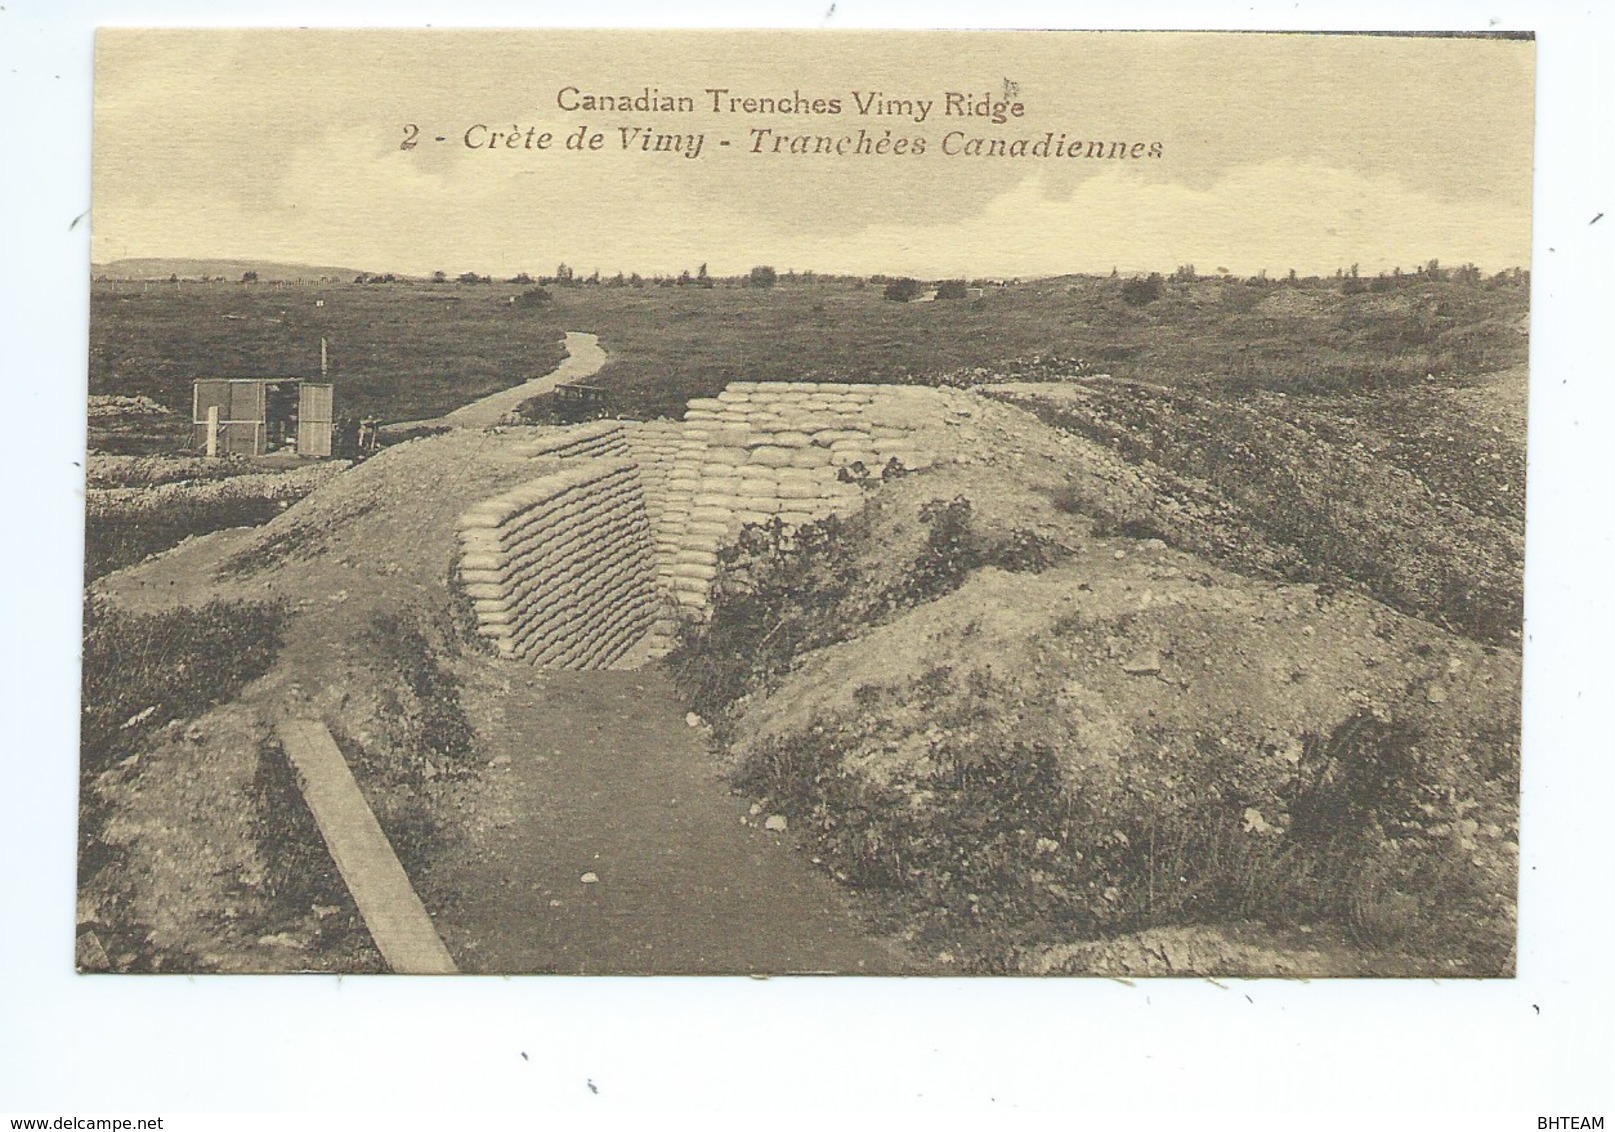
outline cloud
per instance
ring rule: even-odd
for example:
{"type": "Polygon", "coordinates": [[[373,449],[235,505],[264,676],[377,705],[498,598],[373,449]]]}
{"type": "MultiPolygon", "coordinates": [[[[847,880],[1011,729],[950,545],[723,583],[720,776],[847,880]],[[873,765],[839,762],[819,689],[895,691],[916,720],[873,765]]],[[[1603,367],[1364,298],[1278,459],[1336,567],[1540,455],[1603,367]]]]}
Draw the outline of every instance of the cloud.
{"type": "MultiPolygon", "coordinates": [[[[791,194],[783,177],[777,208],[738,207],[722,198],[722,181],[681,156],[649,157],[612,148],[590,155],[458,152],[451,160],[434,141],[425,152],[408,152],[366,130],[332,130],[300,147],[249,196],[220,189],[216,182],[175,172],[160,200],[135,195],[96,213],[96,258],[132,255],[237,256],[345,264],[376,270],[548,271],[562,259],[584,270],[674,272],[707,261],[716,273],[739,273],[756,263],[833,272],[905,273],[929,277],[1161,270],[1192,262],[1201,271],[1323,274],[1357,262],[1366,273],[1428,261],[1476,262],[1489,271],[1529,263],[1530,213],[1486,197],[1436,196],[1393,175],[1374,175],[1291,159],[1239,165],[1201,186],[1164,180],[1157,170],[1111,164],[1075,182],[1035,168],[963,219],[893,220],[890,207],[874,222],[858,223],[857,197],[845,203],[853,222],[826,230],[791,194]]],[[[1015,159],[950,157],[932,152],[923,173],[892,181],[892,192],[945,192],[952,164],[1015,159]]]]}
{"type": "Polygon", "coordinates": [[[1223,266],[1238,274],[1281,273],[1293,267],[1304,274],[1327,274],[1356,262],[1369,273],[1439,259],[1448,263],[1471,261],[1490,271],[1529,263],[1530,221],[1528,212],[1503,208],[1483,197],[1455,200],[1425,195],[1391,176],[1374,177],[1306,163],[1275,162],[1240,166],[1203,189],[1149,180],[1122,167],[1078,183],[1066,196],[1050,195],[1044,178],[1034,172],[967,222],[928,226],[874,225],[833,249],[802,235],[781,245],[778,257],[805,264],[843,264],[856,271],[900,271],[923,275],[1045,275],[1076,271],[1107,272],[1112,268],[1163,270],[1191,262],[1204,273],[1223,266]]]}

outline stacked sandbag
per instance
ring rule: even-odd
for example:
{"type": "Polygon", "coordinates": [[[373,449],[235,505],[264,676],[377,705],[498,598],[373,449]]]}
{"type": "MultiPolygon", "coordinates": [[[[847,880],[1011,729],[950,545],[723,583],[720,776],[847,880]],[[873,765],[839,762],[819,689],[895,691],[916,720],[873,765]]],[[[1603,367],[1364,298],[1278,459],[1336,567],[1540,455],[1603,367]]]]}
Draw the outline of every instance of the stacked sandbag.
{"type": "Polygon", "coordinates": [[[858,465],[876,474],[894,457],[912,471],[931,465],[935,455],[917,439],[922,429],[939,422],[944,409],[935,391],[922,388],[879,385],[802,382],[734,382],[716,397],[690,401],[685,416],[686,424],[721,436],[750,434],[740,442],[753,450],[752,462],[770,466],[818,466],[825,458],[831,467],[858,465]]]}
{"type": "Polygon", "coordinates": [[[682,426],[676,421],[664,420],[627,423],[623,432],[628,455],[639,466],[646,507],[653,525],[659,520],[667,500],[667,482],[681,443],[682,426]]]}
{"type": "Polygon", "coordinates": [[[649,632],[657,620],[662,598],[657,592],[649,526],[635,464],[626,460],[591,459],[543,476],[470,509],[460,517],[460,582],[474,605],[480,634],[492,640],[504,656],[525,658],[541,666],[575,669],[603,668],[618,660],[649,632]]]}
{"type": "Polygon", "coordinates": [[[630,453],[622,421],[600,421],[581,425],[544,430],[537,438],[520,442],[510,449],[515,455],[534,458],[627,457],[630,453]]]}
{"type": "MultiPolygon", "coordinates": [[[[667,535],[664,521],[670,502],[669,484],[674,464],[681,450],[683,425],[676,421],[662,420],[627,423],[625,434],[632,458],[637,465],[659,570],[658,578],[665,592],[672,589],[670,577],[660,572],[660,567],[670,566],[674,560],[676,547],[667,535]]],[[[663,657],[671,648],[676,626],[672,618],[663,616],[653,625],[646,641],[646,655],[652,659],[663,657]]],[[[682,513],[687,513],[687,499],[681,502],[682,513]]]]}
{"type": "Polygon", "coordinates": [[[659,577],[683,612],[698,616],[706,609],[720,545],[732,540],[743,525],[780,521],[790,529],[859,507],[862,489],[850,481],[865,474],[876,476],[894,458],[913,471],[930,466],[935,454],[919,439],[923,429],[941,420],[944,409],[933,390],[864,384],[761,382],[734,382],[715,397],[690,400],[677,441],[669,443],[655,474],[664,479],[655,530],[659,577]]]}

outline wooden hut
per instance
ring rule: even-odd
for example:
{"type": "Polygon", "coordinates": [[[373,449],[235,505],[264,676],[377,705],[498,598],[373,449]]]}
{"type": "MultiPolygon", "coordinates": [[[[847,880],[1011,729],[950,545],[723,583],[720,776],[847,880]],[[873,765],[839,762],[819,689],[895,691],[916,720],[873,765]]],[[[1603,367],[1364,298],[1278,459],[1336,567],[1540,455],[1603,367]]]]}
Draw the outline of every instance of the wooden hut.
{"type": "Polygon", "coordinates": [[[212,454],[234,454],[254,456],[293,449],[301,456],[328,457],[332,452],[333,412],[333,385],[294,378],[213,378],[193,382],[193,445],[212,454]]]}

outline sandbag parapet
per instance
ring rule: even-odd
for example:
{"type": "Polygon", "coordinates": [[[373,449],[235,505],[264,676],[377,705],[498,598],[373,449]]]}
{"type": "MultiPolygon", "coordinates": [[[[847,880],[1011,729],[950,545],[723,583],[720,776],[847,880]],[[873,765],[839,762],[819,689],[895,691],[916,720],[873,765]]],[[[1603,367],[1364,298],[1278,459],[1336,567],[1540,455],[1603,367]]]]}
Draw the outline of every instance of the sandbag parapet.
{"type": "MultiPolygon", "coordinates": [[[[478,633],[491,641],[502,655],[526,659],[541,665],[568,668],[603,668],[622,658],[666,614],[657,588],[651,526],[635,464],[629,460],[592,458],[567,465],[471,507],[460,516],[459,584],[475,610],[478,633]]],[[[626,450],[619,425],[609,435],[626,450]]],[[[601,430],[589,443],[608,435],[601,430]]]]}

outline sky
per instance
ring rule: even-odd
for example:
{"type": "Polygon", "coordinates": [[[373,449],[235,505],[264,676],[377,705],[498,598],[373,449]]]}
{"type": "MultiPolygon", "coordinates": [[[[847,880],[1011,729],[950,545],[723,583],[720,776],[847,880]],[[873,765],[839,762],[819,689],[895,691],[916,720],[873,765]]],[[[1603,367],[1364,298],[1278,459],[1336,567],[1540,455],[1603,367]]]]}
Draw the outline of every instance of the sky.
{"type": "Polygon", "coordinates": [[[1116,269],[1328,274],[1356,263],[1365,274],[1437,260],[1494,271],[1530,263],[1534,43],[1517,39],[1206,33],[215,31],[102,30],[97,37],[92,257],[99,263],[130,257],[252,258],[412,273],[548,274],[562,261],[583,272],[675,272],[707,263],[714,274],[739,274],[762,262],[786,271],[1025,277],[1116,269]],[[971,138],[1038,141],[1050,136],[1133,146],[1139,158],[991,157],[949,153],[971,138]],[[780,134],[856,139],[924,139],[924,154],[792,154],[768,149],[780,134]],[[584,93],[690,96],[695,113],[567,110],[584,93]],[[839,100],[840,115],[713,111],[711,88],[735,97],[839,100]],[[1022,104],[1008,120],[944,114],[948,91],[1022,104]],[[644,151],[634,128],[701,142],[700,156],[644,151]],[[909,116],[858,113],[855,91],[917,104],[909,116]],[[528,136],[552,135],[549,149],[486,147],[494,131],[528,136]],[[599,149],[567,150],[565,138],[599,134],[599,149]]]}

